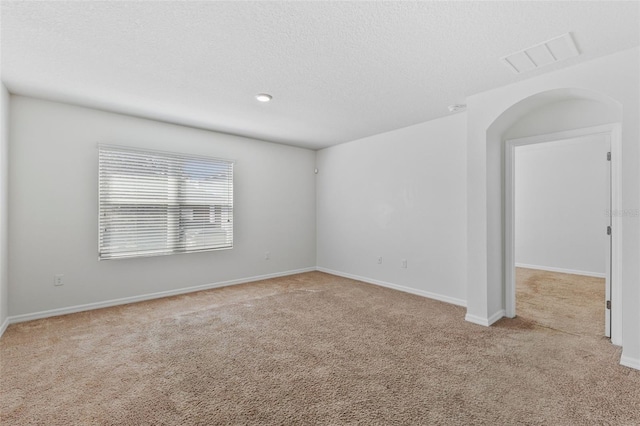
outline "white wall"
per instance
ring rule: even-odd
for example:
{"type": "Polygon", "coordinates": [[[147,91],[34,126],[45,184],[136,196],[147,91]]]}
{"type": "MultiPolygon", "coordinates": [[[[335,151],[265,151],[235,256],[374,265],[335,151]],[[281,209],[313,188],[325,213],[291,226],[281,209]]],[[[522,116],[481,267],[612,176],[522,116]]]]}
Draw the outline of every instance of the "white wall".
{"type": "Polygon", "coordinates": [[[601,134],[581,138],[516,147],[515,157],[515,255],[516,265],[541,269],[604,277],[607,237],[604,231],[608,223],[607,184],[608,164],[605,157],[609,149],[608,140],[601,134]]]}
{"type": "Polygon", "coordinates": [[[317,218],[318,266],[327,270],[381,284],[399,286],[407,290],[454,303],[466,304],[465,273],[465,216],[466,118],[464,113],[448,117],[347,143],[319,151],[317,159],[317,218]],[[401,259],[407,259],[407,269],[401,268],[401,259]],[[383,264],[376,263],[379,256],[383,256],[383,264]]]}
{"type": "Polygon", "coordinates": [[[9,102],[10,96],[4,85],[0,83],[0,189],[0,336],[6,328],[9,313],[8,292],[9,283],[8,266],[8,165],[9,130],[10,113],[9,108],[9,102]]]}
{"type": "Polygon", "coordinates": [[[315,151],[276,144],[19,96],[11,96],[11,131],[9,204],[11,223],[9,267],[10,275],[10,315],[15,316],[202,285],[315,267],[315,151]],[[97,258],[97,178],[97,143],[109,143],[168,151],[207,155],[235,160],[235,183],[234,248],[230,250],[99,262],[97,258]],[[53,287],[53,274],[64,274],[65,285],[53,287]],[[265,251],[272,253],[269,262],[264,259],[265,251]]]}
{"type": "Polygon", "coordinates": [[[520,118],[504,132],[503,139],[512,139],[525,137],[533,135],[557,133],[569,129],[574,129],[597,126],[621,121],[621,116],[616,112],[612,112],[608,106],[598,101],[585,99],[569,99],[546,103],[540,107],[528,112],[525,116],[520,118]]]}
{"type": "MultiPolygon", "coordinates": [[[[545,92],[572,88],[606,97],[621,108],[622,122],[622,155],[618,158],[622,171],[622,210],[631,211],[639,208],[640,180],[640,125],[638,119],[640,115],[639,97],[640,49],[636,48],[525,80],[521,82],[467,97],[467,184],[467,215],[468,319],[477,319],[490,323],[504,315],[504,297],[502,234],[501,148],[499,139],[494,139],[489,133],[493,124],[507,111],[524,103],[529,98],[545,92]]],[[[627,216],[622,218],[621,241],[622,264],[621,273],[622,301],[622,363],[640,368],[640,265],[640,221],[638,217],[627,216]]],[[[538,128],[542,134],[545,130],[543,126],[538,128]]]]}

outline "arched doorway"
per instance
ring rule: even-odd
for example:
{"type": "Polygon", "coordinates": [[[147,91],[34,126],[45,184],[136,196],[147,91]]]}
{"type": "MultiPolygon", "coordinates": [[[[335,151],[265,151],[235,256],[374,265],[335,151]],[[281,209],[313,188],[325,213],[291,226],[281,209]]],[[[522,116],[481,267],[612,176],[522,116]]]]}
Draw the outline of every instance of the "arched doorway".
{"type": "MultiPolygon", "coordinates": [[[[486,130],[486,234],[487,254],[486,263],[487,285],[486,292],[488,312],[495,312],[487,321],[487,325],[501,316],[513,317],[515,302],[513,291],[513,236],[509,214],[509,189],[506,183],[508,162],[506,158],[508,153],[505,141],[509,139],[541,136],[547,134],[566,132],[577,134],[581,132],[605,131],[610,134],[612,145],[612,155],[615,160],[619,156],[620,139],[619,124],[622,120],[622,109],[619,103],[606,96],[585,89],[554,89],[530,96],[516,103],[501,113],[486,130]]],[[[613,299],[622,300],[622,292],[619,280],[619,239],[614,231],[613,240],[612,282],[614,289],[613,299]]],[[[621,329],[622,319],[620,305],[612,317],[612,343],[621,344],[621,329]]],[[[619,171],[614,169],[613,189],[614,203],[619,201],[620,180],[615,178],[619,171]]],[[[620,228],[620,224],[613,223],[613,229],[620,228]]]]}

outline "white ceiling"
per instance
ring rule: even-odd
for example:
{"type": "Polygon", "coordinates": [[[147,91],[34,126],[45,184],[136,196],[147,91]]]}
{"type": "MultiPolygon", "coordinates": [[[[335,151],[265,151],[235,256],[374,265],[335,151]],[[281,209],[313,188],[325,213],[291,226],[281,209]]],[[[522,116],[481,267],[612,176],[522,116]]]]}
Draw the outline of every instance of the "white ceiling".
{"type": "Polygon", "coordinates": [[[333,145],[448,115],[447,105],[462,102],[470,95],[639,45],[639,2],[315,2],[12,2],[3,0],[1,14],[2,80],[10,92],[41,97],[315,149],[333,145]],[[571,31],[581,56],[517,76],[499,58],[571,31]],[[253,96],[261,91],[274,95],[272,103],[258,103],[253,96]]]}

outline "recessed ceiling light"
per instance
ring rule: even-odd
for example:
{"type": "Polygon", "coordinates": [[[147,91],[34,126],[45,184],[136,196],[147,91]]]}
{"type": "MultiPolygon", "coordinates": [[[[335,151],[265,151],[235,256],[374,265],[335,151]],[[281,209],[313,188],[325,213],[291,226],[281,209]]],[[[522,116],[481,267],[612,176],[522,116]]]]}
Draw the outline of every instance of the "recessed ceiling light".
{"type": "Polygon", "coordinates": [[[260,93],[255,96],[258,101],[261,102],[269,102],[272,98],[272,96],[268,94],[264,93],[260,93]]]}

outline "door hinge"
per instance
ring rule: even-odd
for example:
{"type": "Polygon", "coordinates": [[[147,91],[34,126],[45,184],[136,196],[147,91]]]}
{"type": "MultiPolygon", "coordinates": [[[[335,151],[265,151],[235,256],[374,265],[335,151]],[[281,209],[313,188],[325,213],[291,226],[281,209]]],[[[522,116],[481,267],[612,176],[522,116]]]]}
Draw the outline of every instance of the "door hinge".
{"type": "Polygon", "coordinates": [[[607,235],[611,235],[612,231],[611,226],[607,226],[607,235]]]}
{"type": "Polygon", "coordinates": [[[611,152],[607,152],[607,161],[611,161],[611,152]]]}
{"type": "Polygon", "coordinates": [[[610,310],[611,308],[611,302],[612,301],[608,300],[606,302],[606,309],[610,310]]]}

